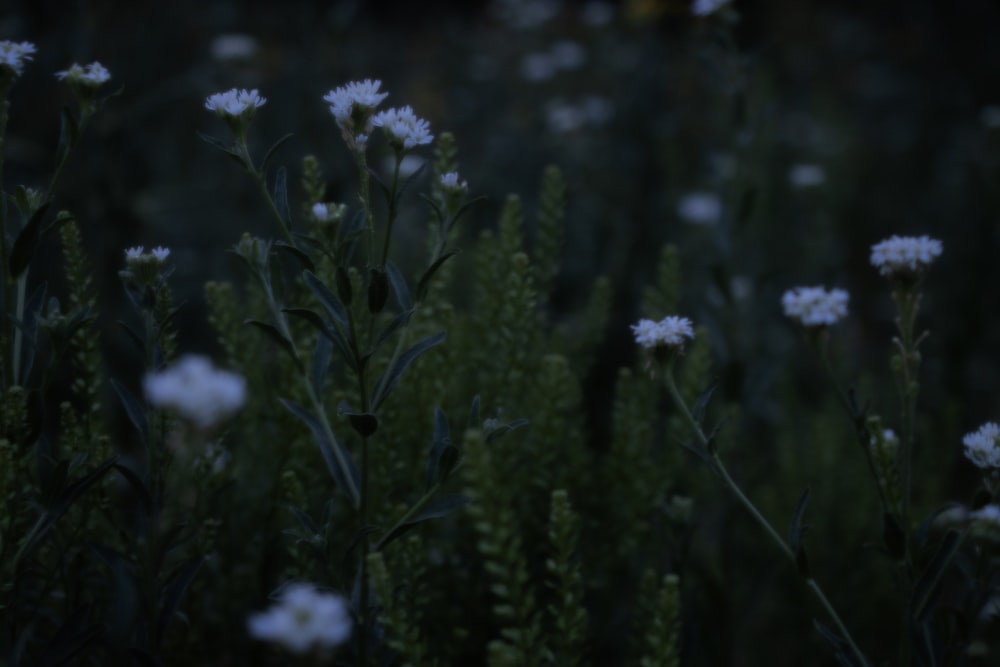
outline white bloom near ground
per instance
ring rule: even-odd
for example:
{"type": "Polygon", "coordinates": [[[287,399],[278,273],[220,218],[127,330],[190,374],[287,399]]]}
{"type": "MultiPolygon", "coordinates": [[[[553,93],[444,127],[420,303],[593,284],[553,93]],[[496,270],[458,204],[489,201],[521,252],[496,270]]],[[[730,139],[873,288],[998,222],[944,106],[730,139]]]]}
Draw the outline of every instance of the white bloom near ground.
{"type": "Polygon", "coordinates": [[[822,287],[797,287],[785,292],[782,298],[782,303],[785,315],[808,327],[817,326],[832,325],[847,315],[847,307],[849,295],[845,290],[835,289],[828,291],[822,287]]]}
{"type": "Polygon", "coordinates": [[[248,620],[248,632],[254,638],[279,644],[295,654],[303,654],[315,651],[326,652],[350,638],[352,627],[352,620],[346,601],[336,594],[319,592],[312,584],[291,584],[284,590],[279,601],[267,611],[252,615],[248,620]]]}
{"type": "Polygon", "coordinates": [[[189,355],[182,358],[171,367],[161,372],[145,375],[144,388],[147,399],[156,407],[175,411],[184,419],[203,429],[211,428],[232,415],[243,406],[246,396],[246,383],[244,377],[231,372],[215,369],[208,358],[196,355],[189,355]]]}

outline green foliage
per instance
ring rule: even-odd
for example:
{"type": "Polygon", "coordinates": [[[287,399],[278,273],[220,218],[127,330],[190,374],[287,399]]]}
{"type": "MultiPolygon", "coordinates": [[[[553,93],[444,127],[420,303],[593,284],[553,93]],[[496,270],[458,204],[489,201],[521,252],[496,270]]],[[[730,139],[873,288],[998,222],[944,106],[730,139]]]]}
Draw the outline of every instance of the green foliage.
{"type": "Polygon", "coordinates": [[[552,620],[550,664],[568,667],[585,664],[585,657],[588,615],[584,603],[583,577],[577,557],[580,518],[571,507],[566,490],[558,489],[551,493],[551,509],[549,519],[549,540],[550,556],[545,563],[550,577],[549,585],[553,589],[554,599],[548,608],[552,620]]]}
{"type": "Polygon", "coordinates": [[[638,664],[644,667],[677,667],[680,663],[680,630],[681,606],[678,575],[672,573],[665,575],[657,583],[655,574],[648,570],[643,577],[643,598],[640,603],[647,626],[645,637],[644,653],[638,664]]]}

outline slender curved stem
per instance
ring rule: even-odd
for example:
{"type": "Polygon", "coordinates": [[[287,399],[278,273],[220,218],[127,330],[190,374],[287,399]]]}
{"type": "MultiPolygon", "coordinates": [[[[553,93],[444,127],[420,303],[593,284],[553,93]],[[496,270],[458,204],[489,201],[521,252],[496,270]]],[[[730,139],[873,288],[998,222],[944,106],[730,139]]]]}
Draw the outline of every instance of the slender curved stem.
{"type": "MultiPolygon", "coordinates": [[[[729,474],[715,448],[692,415],[678,389],[672,374],[672,368],[668,367],[664,373],[666,386],[675,404],[695,434],[700,444],[710,456],[710,465],[761,527],[769,534],[792,564],[796,566],[796,555],[781,536],[746,496],[729,474]]],[[[848,644],[852,652],[861,665],[868,667],[869,663],[854,641],[845,625],[815,579],[805,576],[806,583],[848,644]]]]}

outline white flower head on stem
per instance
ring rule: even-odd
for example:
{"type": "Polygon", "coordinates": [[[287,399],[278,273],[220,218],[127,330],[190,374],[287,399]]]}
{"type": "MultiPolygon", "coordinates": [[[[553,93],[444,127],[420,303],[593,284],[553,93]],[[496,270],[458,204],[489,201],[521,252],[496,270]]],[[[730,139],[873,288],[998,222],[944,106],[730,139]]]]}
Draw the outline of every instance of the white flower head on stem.
{"type": "Polygon", "coordinates": [[[637,343],[648,351],[664,348],[679,352],[683,350],[685,339],[693,339],[695,335],[691,321],[687,318],[678,316],[669,316],[658,322],[647,319],[642,319],[636,324],[631,326],[637,343]]]}
{"type": "Polygon", "coordinates": [[[25,63],[31,60],[33,55],[37,50],[34,44],[27,42],[13,42],[8,40],[4,40],[0,42],[0,68],[5,67],[9,69],[13,74],[15,78],[22,74],[25,63]]]}
{"type": "Polygon", "coordinates": [[[248,629],[251,636],[257,639],[276,643],[299,655],[314,652],[321,654],[348,640],[352,630],[352,622],[347,604],[343,598],[334,594],[321,592],[311,585],[298,583],[287,586],[282,593],[279,602],[268,610],[251,616],[248,621],[248,629]]]}
{"type": "Polygon", "coordinates": [[[346,213],[346,205],[342,204],[318,202],[311,207],[311,211],[314,217],[318,222],[323,223],[340,222],[346,213]]]}
{"type": "Polygon", "coordinates": [[[243,406],[246,396],[246,383],[244,377],[231,372],[215,369],[208,358],[196,355],[187,355],[176,362],[172,367],[157,373],[146,374],[143,384],[146,396],[152,406],[174,410],[183,418],[199,428],[207,430],[231,416],[243,406]]]}
{"type": "Polygon", "coordinates": [[[68,70],[57,72],[55,76],[61,80],[65,80],[72,85],[84,88],[95,89],[99,87],[110,80],[111,76],[108,70],[100,63],[96,61],[87,65],[83,66],[74,63],[68,70]]]}
{"type": "Polygon", "coordinates": [[[381,81],[367,79],[349,83],[330,91],[323,99],[330,104],[329,108],[342,132],[344,139],[352,150],[363,152],[366,148],[368,136],[371,130],[371,117],[377,107],[389,94],[380,91],[381,81]]]}
{"type": "Polygon", "coordinates": [[[965,450],[965,456],[978,467],[984,469],[1000,469],[1000,424],[989,422],[982,425],[977,431],[965,435],[963,439],[965,450]]]}
{"type": "Polygon", "coordinates": [[[371,118],[372,125],[383,129],[390,142],[399,150],[407,151],[419,145],[430,144],[434,137],[429,133],[429,123],[425,120],[418,118],[409,106],[399,108],[389,109],[378,113],[371,118]]]}
{"type": "Polygon", "coordinates": [[[165,261],[169,257],[170,253],[169,248],[159,246],[152,249],[150,254],[157,260],[161,262],[165,261]]]}
{"type": "Polygon", "coordinates": [[[260,96],[257,89],[247,90],[234,89],[228,91],[211,95],[206,99],[205,108],[216,113],[224,119],[251,119],[257,109],[266,103],[266,99],[260,96]]]}
{"type": "Polygon", "coordinates": [[[125,249],[125,253],[126,257],[126,261],[131,260],[139,259],[143,254],[144,250],[144,246],[136,246],[125,249]]]}
{"type": "Polygon", "coordinates": [[[900,237],[895,235],[890,238],[882,241],[872,246],[870,259],[873,266],[879,269],[881,275],[905,277],[919,275],[942,253],[942,246],[941,242],[928,236],[914,237],[900,237]]]}
{"type": "Polygon", "coordinates": [[[468,182],[461,178],[457,172],[449,172],[441,175],[440,182],[443,189],[450,192],[457,192],[462,193],[468,190],[468,182]]]}
{"type": "Polygon", "coordinates": [[[791,290],[786,291],[782,297],[782,303],[785,315],[807,327],[814,327],[832,325],[847,315],[848,293],[841,289],[833,289],[829,291],[822,287],[797,287],[791,290]]]}

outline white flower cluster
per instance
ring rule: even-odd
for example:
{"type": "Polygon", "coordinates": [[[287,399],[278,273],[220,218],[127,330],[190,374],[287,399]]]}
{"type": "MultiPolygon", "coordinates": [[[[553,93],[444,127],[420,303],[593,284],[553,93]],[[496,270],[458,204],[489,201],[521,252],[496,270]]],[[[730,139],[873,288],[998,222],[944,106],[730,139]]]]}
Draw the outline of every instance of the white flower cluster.
{"type": "Polygon", "coordinates": [[[637,343],[645,349],[650,350],[660,347],[668,347],[678,349],[683,348],[685,338],[694,339],[694,331],[691,321],[687,318],[676,316],[669,316],[658,322],[647,319],[642,319],[636,324],[631,326],[637,343]]]}
{"type": "Polygon", "coordinates": [[[684,195],[679,201],[677,207],[678,214],[684,222],[694,225],[712,225],[717,223],[721,220],[723,212],[722,202],[717,195],[709,192],[696,191],[684,195]]]}
{"type": "Polygon", "coordinates": [[[74,63],[68,70],[57,72],[55,76],[61,80],[65,80],[72,84],[80,85],[91,88],[97,88],[110,80],[111,76],[108,70],[100,63],[96,61],[87,65],[83,66],[74,63]]]}
{"type": "Polygon", "coordinates": [[[125,250],[126,262],[129,263],[136,261],[146,261],[155,260],[161,262],[165,261],[170,254],[170,249],[160,246],[154,248],[148,253],[144,253],[144,246],[135,246],[125,250]]]}
{"type": "Polygon", "coordinates": [[[942,245],[940,241],[927,236],[915,237],[900,237],[895,235],[890,238],[872,246],[871,251],[871,264],[879,269],[882,275],[905,274],[912,274],[927,268],[933,260],[942,254],[942,245]]]}
{"type": "Polygon", "coordinates": [[[248,629],[251,636],[260,640],[273,642],[283,646],[293,653],[302,655],[312,651],[325,652],[349,639],[352,629],[352,621],[346,602],[339,595],[319,592],[312,585],[300,583],[287,586],[282,593],[279,603],[267,611],[251,616],[248,621],[248,629]]]}
{"type": "Polygon", "coordinates": [[[995,468],[1000,469],[1000,426],[993,422],[988,422],[980,427],[978,431],[966,435],[963,439],[966,457],[975,465],[984,469],[995,468]]]}
{"type": "Polygon", "coordinates": [[[392,144],[408,150],[420,145],[430,144],[434,137],[429,133],[429,123],[425,120],[418,118],[413,112],[410,106],[390,109],[375,114],[371,120],[373,126],[382,128],[392,144]]]}
{"type": "Polygon", "coordinates": [[[461,178],[457,172],[449,172],[441,175],[440,180],[441,186],[446,190],[456,192],[465,192],[468,188],[467,181],[461,178]]]}
{"type": "Polygon", "coordinates": [[[161,372],[148,374],[144,377],[144,391],[149,402],[156,407],[175,410],[180,416],[200,428],[207,429],[219,423],[239,410],[245,402],[246,384],[244,377],[231,372],[215,369],[208,358],[196,355],[187,355],[179,360],[172,367],[161,372]]]}
{"type": "Polygon", "coordinates": [[[256,110],[266,103],[266,99],[260,96],[257,89],[247,90],[234,89],[228,91],[211,95],[206,99],[205,108],[216,113],[221,117],[238,118],[251,118],[256,110]]]}
{"type": "Polygon", "coordinates": [[[375,109],[389,94],[380,92],[381,80],[367,80],[352,82],[330,91],[323,99],[330,104],[329,108],[350,147],[358,151],[364,151],[371,128],[371,116],[375,109]]]}
{"type": "Polygon", "coordinates": [[[822,287],[797,287],[785,292],[782,297],[782,303],[785,315],[808,327],[817,326],[832,325],[847,315],[847,307],[849,296],[845,290],[839,289],[826,290],[822,287]]]}
{"type": "Polygon", "coordinates": [[[15,76],[20,76],[26,62],[32,60],[32,56],[37,50],[35,45],[29,42],[22,42],[18,43],[6,40],[0,41],[0,66],[7,66],[14,72],[15,76]]]}

